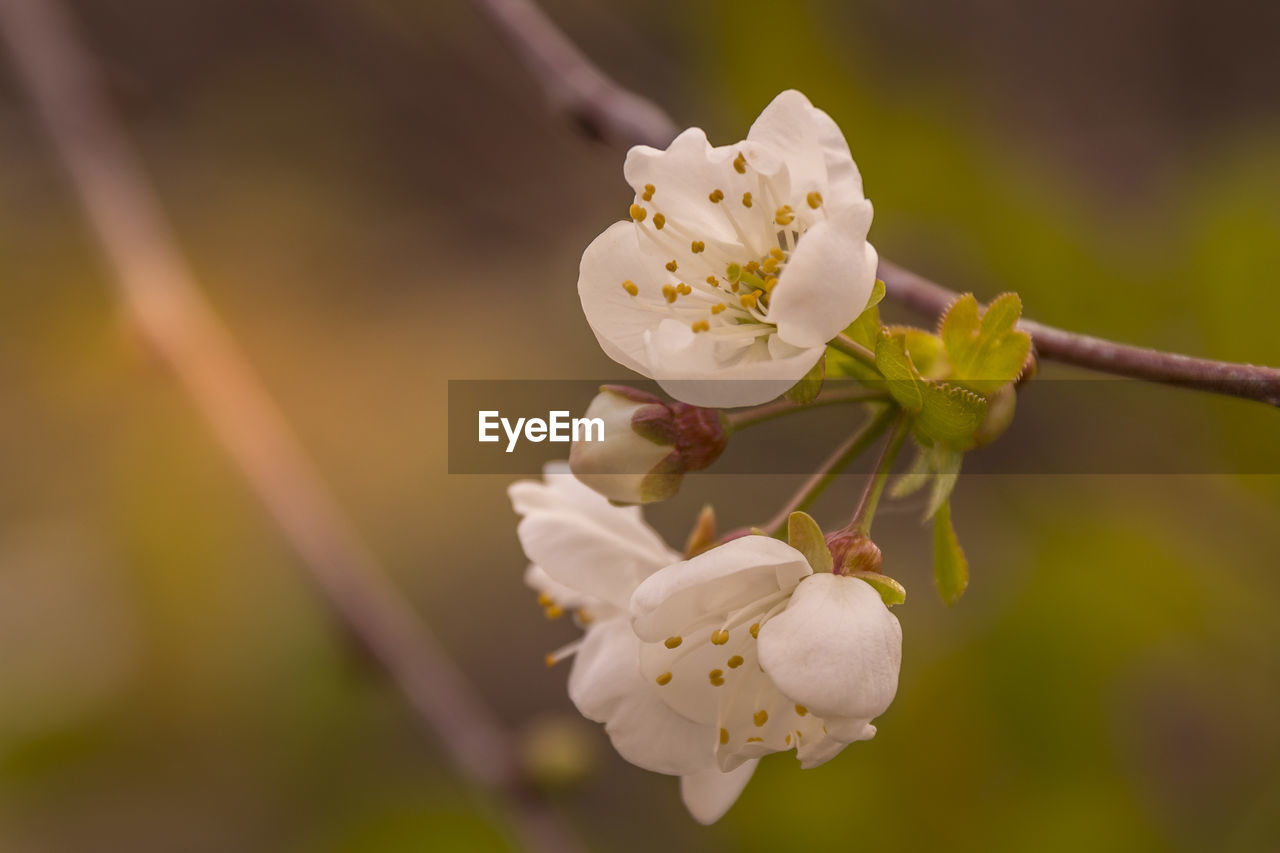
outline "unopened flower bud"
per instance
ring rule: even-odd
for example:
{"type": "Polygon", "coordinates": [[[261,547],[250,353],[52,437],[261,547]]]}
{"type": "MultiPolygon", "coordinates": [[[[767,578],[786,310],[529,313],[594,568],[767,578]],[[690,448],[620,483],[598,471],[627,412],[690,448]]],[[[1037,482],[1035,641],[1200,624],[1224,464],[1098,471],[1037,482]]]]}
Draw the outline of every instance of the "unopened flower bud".
{"type": "Polygon", "coordinates": [[[827,546],[831,552],[835,574],[851,574],[859,572],[880,573],[882,564],[881,550],[869,537],[862,533],[845,529],[828,534],[826,538],[827,546]]]}
{"type": "Polygon", "coordinates": [[[603,424],[603,441],[575,441],[570,450],[570,468],[580,481],[611,500],[622,503],[647,503],[666,499],[678,492],[684,473],[709,466],[725,448],[728,436],[724,420],[718,411],[675,402],[669,403],[654,395],[624,386],[603,386],[584,414],[586,418],[599,418],[603,424]]]}

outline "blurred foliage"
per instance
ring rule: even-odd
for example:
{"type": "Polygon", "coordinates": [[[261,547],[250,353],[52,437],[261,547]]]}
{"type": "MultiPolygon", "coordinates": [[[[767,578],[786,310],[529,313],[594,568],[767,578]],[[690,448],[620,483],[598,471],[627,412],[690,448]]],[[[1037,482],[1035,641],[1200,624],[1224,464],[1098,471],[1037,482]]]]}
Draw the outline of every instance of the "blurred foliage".
{"type": "MultiPolygon", "coordinates": [[[[511,53],[465,3],[75,2],[194,265],[362,530],[504,718],[514,724],[568,711],[563,668],[546,672],[540,657],[573,633],[533,608],[501,478],[448,476],[443,402],[449,377],[618,377],[581,319],[573,286],[579,252],[628,202],[618,151],[588,146],[551,114],[511,53]]],[[[42,135],[8,76],[0,85],[0,506],[0,848],[7,850],[364,851],[510,849],[503,818],[459,781],[387,687],[335,627],[189,406],[120,322],[104,270],[42,135]]],[[[963,477],[952,510],[973,571],[963,603],[947,610],[930,594],[929,536],[914,505],[886,504],[876,522],[887,571],[908,586],[902,690],[875,737],[813,772],[771,758],[723,823],[703,830],[682,813],[675,782],[625,766],[593,730],[600,767],[588,781],[556,792],[557,803],[594,848],[957,850],[1268,850],[1280,834],[1280,685],[1276,516],[1278,477],[963,477]]],[[[694,4],[557,0],[545,4],[595,59],[721,142],[735,139],[780,88],[800,87],[845,128],[877,212],[872,238],[883,254],[982,297],[1017,289],[1031,317],[1140,343],[1225,358],[1279,364],[1280,113],[1259,80],[1276,77],[1274,10],[1261,4],[948,4],[718,2],[694,4]]],[[[703,501],[714,500],[725,528],[770,516],[793,480],[717,476],[691,475],[679,499],[650,513],[672,541],[681,541],[703,501]]],[[[1246,472],[1253,452],[1280,453],[1276,411],[1185,394],[1202,417],[1202,451],[1246,472]]],[[[848,477],[817,508],[822,522],[843,517],[859,484],[848,477]]],[[[1016,424],[1005,439],[1052,455],[1055,434],[1019,435],[1016,424]]],[[[1160,443],[1158,422],[1124,427],[1160,443]]]]}

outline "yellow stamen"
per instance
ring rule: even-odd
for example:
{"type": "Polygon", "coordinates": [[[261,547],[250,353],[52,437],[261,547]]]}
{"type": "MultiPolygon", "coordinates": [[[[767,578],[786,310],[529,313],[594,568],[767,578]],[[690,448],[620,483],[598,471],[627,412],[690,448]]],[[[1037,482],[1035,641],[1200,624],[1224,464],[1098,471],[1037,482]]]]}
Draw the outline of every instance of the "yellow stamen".
{"type": "Polygon", "coordinates": [[[821,194],[816,191],[812,191],[807,194],[806,200],[811,209],[817,209],[822,205],[823,201],[821,194]]]}
{"type": "Polygon", "coordinates": [[[662,288],[662,292],[665,299],[668,303],[672,303],[676,300],[677,296],[676,288],[669,284],[664,284],[662,288]]]}
{"type": "Polygon", "coordinates": [[[699,320],[691,323],[691,330],[696,333],[709,331],[709,323],[705,320],[699,320]]]}
{"type": "Polygon", "coordinates": [[[650,201],[656,191],[655,185],[650,184],[646,184],[642,196],[643,200],[650,201]]]}
{"type": "Polygon", "coordinates": [[[710,307],[710,312],[714,315],[718,314],[725,310],[727,306],[723,303],[718,303],[710,307]]]}
{"type": "Polygon", "coordinates": [[[787,734],[784,739],[784,743],[787,745],[790,745],[792,738],[791,734],[787,734]]]}
{"type": "Polygon", "coordinates": [[[668,271],[674,273],[678,268],[678,263],[674,259],[668,262],[667,262],[665,266],[668,271]]]}
{"type": "Polygon", "coordinates": [[[759,627],[760,629],[759,623],[755,623],[750,626],[749,631],[752,638],[758,638],[759,627]]]}
{"type": "Polygon", "coordinates": [[[709,680],[712,686],[721,686],[724,684],[723,671],[719,669],[714,669],[709,672],[709,680]]]}
{"type": "Polygon", "coordinates": [[[756,712],[753,716],[753,722],[755,726],[762,727],[767,723],[769,716],[767,711],[762,709],[762,710],[756,712]]]}
{"type": "Polygon", "coordinates": [[[667,649],[674,649],[680,646],[682,642],[682,636],[670,636],[663,642],[667,649]]]}
{"type": "Polygon", "coordinates": [[[740,667],[744,662],[744,658],[739,655],[735,655],[728,659],[727,664],[730,669],[740,667]]]}
{"type": "Polygon", "coordinates": [[[769,254],[775,259],[779,261],[785,260],[785,252],[778,247],[774,247],[770,249],[769,254]]]}
{"type": "Polygon", "coordinates": [[[626,292],[632,296],[638,295],[638,287],[632,280],[627,280],[622,283],[622,287],[626,292]]]}
{"type": "Polygon", "coordinates": [[[775,222],[779,225],[789,225],[794,219],[794,213],[791,205],[784,205],[778,208],[775,214],[775,222]]]}
{"type": "Polygon", "coordinates": [[[771,293],[772,290],[776,285],[778,281],[778,276],[768,276],[764,282],[764,288],[767,293],[771,293]]]}
{"type": "Polygon", "coordinates": [[[660,686],[664,686],[672,680],[672,673],[668,671],[661,674],[656,677],[656,683],[660,686]]]}
{"type": "Polygon", "coordinates": [[[729,740],[729,733],[727,729],[722,727],[719,733],[719,742],[722,744],[727,744],[729,740]]]}
{"type": "Polygon", "coordinates": [[[762,270],[769,273],[776,271],[779,261],[775,258],[769,256],[761,265],[762,270]]]}
{"type": "Polygon", "coordinates": [[[746,264],[744,268],[747,272],[752,273],[757,273],[760,269],[760,264],[756,261],[751,261],[746,264]]]}
{"type": "Polygon", "coordinates": [[[681,282],[676,288],[677,293],[680,295],[687,295],[691,294],[692,290],[690,286],[687,283],[681,282]]]}
{"type": "Polygon", "coordinates": [[[557,658],[551,654],[545,654],[544,660],[546,667],[550,668],[555,666],[557,662],[557,658]]]}
{"type": "Polygon", "coordinates": [[[691,242],[691,251],[695,253],[702,253],[705,249],[705,243],[702,241],[696,240],[691,242]]]}
{"type": "Polygon", "coordinates": [[[546,607],[544,612],[547,619],[552,620],[558,619],[564,615],[564,611],[562,607],[553,604],[553,605],[546,607]]]}
{"type": "Polygon", "coordinates": [[[580,609],[575,611],[575,616],[578,622],[583,626],[589,625],[594,621],[594,617],[584,610],[580,609]]]}
{"type": "Polygon", "coordinates": [[[739,299],[742,306],[748,308],[755,307],[758,301],[761,291],[752,291],[751,293],[740,295],[739,299]]]}
{"type": "Polygon", "coordinates": [[[723,190],[715,189],[707,196],[712,203],[718,203],[723,200],[724,196],[723,190]]]}
{"type": "Polygon", "coordinates": [[[660,230],[665,226],[666,220],[665,215],[661,213],[655,213],[653,220],[653,223],[656,229],[660,230]]]}
{"type": "Polygon", "coordinates": [[[742,198],[742,203],[744,207],[748,208],[752,208],[752,194],[749,192],[745,192],[742,198]]]}
{"type": "Polygon", "coordinates": [[[647,210],[638,204],[634,203],[630,207],[629,212],[632,219],[637,222],[642,221],[647,217],[647,210]]]}
{"type": "Polygon", "coordinates": [[[758,743],[763,742],[763,739],[760,737],[750,737],[746,739],[746,743],[758,743]]]}
{"type": "Polygon", "coordinates": [[[746,161],[744,156],[742,153],[738,153],[733,163],[734,169],[740,174],[745,174],[746,168],[746,161]]]}
{"type": "Polygon", "coordinates": [[[728,630],[722,628],[713,632],[711,636],[711,642],[716,645],[723,645],[727,643],[729,639],[729,634],[728,630]]]}
{"type": "Polygon", "coordinates": [[[539,605],[545,608],[554,604],[554,600],[546,593],[542,593],[538,595],[537,602],[539,605]]]}
{"type": "Polygon", "coordinates": [[[719,280],[714,276],[708,276],[705,281],[710,285],[714,287],[719,287],[719,280]]]}
{"type": "Polygon", "coordinates": [[[796,713],[800,716],[804,716],[808,714],[808,709],[804,705],[796,704],[795,709],[796,713]]]}

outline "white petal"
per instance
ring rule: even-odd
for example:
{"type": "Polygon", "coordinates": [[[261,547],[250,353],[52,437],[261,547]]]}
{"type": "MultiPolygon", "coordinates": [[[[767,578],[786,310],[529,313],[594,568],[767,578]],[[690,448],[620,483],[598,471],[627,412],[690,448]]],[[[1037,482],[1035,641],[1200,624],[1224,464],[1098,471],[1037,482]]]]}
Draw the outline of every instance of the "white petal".
{"type": "Polygon", "coordinates": [[[508,489],[515,510],[525,516],[516,529],[526,555],[558,584],[625,609],[635,585],[654,571],[680,559],[641,518],[638,507],[618,508],[578,481],[561,467],[547,469],[546,482],[522,481],[512,484],[508,489]]]}
{"type": "Polygon", "coordinates": [[[813,571],[800,551],[772,537],[753,535],[732,540],[691,559],[665,568],[650,576],[637,587],[630,602],[634,628],[642,640],[656,642],[681,633],[685,626],[702,622],[708,614],[727,613],[782,590],[789,590],[813,571]]]}
{"type": "Polygon", "coordinates": [[[791,204],[799,210],[808,192],[816,190],[822,193],[825,205],[830,212],[854,204],[864,198],[861,177],[851,156],[847,142],[836,123],[823,111],[814,107],[804,95],[793,89],[781,93],[768,105],[750,129],[747,139],[774,148],[785,160],[791,181],[791,204]]]}
{"type": "Polygon", "coordinates": [[[780,277],[771,299],[769,320],[777,325],[779,337],[798,347],[822,346],[844,329],[865,309],[875,282],[877,259],[875,251],[865,240],[870,220],[870,203],[865,201],[849,210],[816,223],[805,232],[780,277]]]}
{"type": "Polygon", "coordinates": [[[673,320],[665,320],[647,340],[646,358],[651,367],[651,375],[673,397],[688,404],[718,408],[730,408],[764,403],[781,395],[804,376],[822,355],[825,343],[806,348],[789,348],[776,357],[771,354],[772,344],[759,341],[753,348],[737,348],[730,360],[719,360],[723,354],[709,335],[693,333],[687,325],[673,320]]]}
{"type": "Polygon", "coordinates": [[[661,288],[669,279],[663,266],[664,260],[640,238],[636,222],[624,221],[613,224],[587,247],[581,260],[578,289],[585,316],[603,350],[618,363],[645,376],[652,375],[645,359],[644,332],[657,326],[664,315],[645,306],[644,301],[661,301],[661,288]],[[638,287],[638,296],[631,296],[623,287],[624,281],[631,281],[638,287]]]}
{"type": "Polygon", "coordinates": [[[714,767],[710,769],[681,777],[681,793],[684,803],[695,820],[704,825],[710,825],[719,820],[736,801],[753,774],[758,762],[752,759],[731,772],[725,773],[714,767]]]}
{"type": "Polygon", "coordinates": [[[563,608],[568,609],[573,609],[590,605],[599,605],[599,600],[557,582],[536,564],[531,564],[527,567],[524,577],[525,584],[540,593],[547,595],[550,599],[563,608]]]}
{"type": "Polygon", "coordinates": [[[758,649],[761,665],[781,692],[824,719],[832,718],[844,724],[840,736],[857,737],[867,722],[885,711],[895,695],[901,658],[901,627],[871,585],[857,579],[830,574],[810,575],[796,588],[785,611],[770,619],[759,632],[758,649]]]}
{"type": "Polygon", "coordinates": [[[712,727],[691,722],[670,709],[658,696],[659,687],[641,677],[638,666],[639,642],[624,618],[592,623],[574,660],[569,680],[569,696],[582,714],[590,719],[603,723],[614,747],[624,759],[645,769],[673,775],[695,773],[707,768],[714,760],[715,733],[712,727]]]}

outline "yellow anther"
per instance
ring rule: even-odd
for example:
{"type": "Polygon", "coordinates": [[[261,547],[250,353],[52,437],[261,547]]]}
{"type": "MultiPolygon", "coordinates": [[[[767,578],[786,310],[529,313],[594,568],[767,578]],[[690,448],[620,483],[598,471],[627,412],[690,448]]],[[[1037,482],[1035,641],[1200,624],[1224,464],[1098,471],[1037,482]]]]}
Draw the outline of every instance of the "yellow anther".
{"type": "Polygon", "coordinates": [[[547,619],[554,620],[564,616],[564,609],[558,605],[553,604],[545,608],[544,612],[547,619]]]}
{"type": "Polygon", "coordinates": [[[729,733],[727,729],[722,727],[719,732],[719,740],[720,744],[727,744],[729,740],[729,733]]]}
{"type": "Polygon", "coordinates": [[[788,733],[785,737],[784,739],[784,743],[789,746],[791,742],[792,738],[791,734],[788,733]]]}
{"type": "Polygon", "coordinates": [[[677,292],[675,287],[669,284],[664,284],[662,288],[662,292],[665,299],[668,303],[673,303],[677,297],[677,292]]]}
{"type": "Polygon", "coordinates": [[[705,243],[702,241],[696,240],[691,242],[691,251],[695,253],[702,253],[705,249],[705,243]]]}
{"type": "Polygon", "coordinates": [[[750,737],[746,739],[746,743],[758,743],[763,742],[763,738],[759,737],[750,737]]]}
{"type": "Polygon", "coordinates": [[[739,655],[735,655],[727,660],[727,666],[732,669],[741,666],[744,662],[744,658],[739,655]]]}
{"type": "Polygon", "coordinates": [[[794,219],[794,213],[791,205],[785,205],[779,207],[775,213],[775,222],[779,225],[789,225],[794,219]]]}
{"type": "Polygon", "coordinates": [[[778,276],[768,276],[764,282],[764,288],[767,293],[771,293],[772,290],[776,285],[778,281],[778,276]]]}
{"type": "Polygon", "coordinates": [[[804,716],[808,714],[808,710],[805,706],[800,704],[796,704],[795,709],[796,713],[800,716],[804,716]]]}
{"type": "Polygon", "coordinates": [[[732,292],[737,293],[739,290],[739,283],[736,281],[732,281],[731,286],[732,292]]]}
{"type": "Polygon", "coordinates": [[[656,683],[660,686],[664,686],[672,680],[672,673],[668,671],[661,674],[656,677],[656,683]]]}
{"type": "Polygon", "coordinates": [[[647,217],[647,210],[638,204],[634,203],[630,207],[629,212],[632,219],[637,222],[642,221],[647,217]]]}
{"type": "Polygon", "coordinates": [[[753,722],[755,726],[762,727],[766,724],[769,718],[768,712],[762,709],[756,712],[753,716],[753,722]]]}
{"type": "Polygon", "coordinates": [[[707,196],[712,203],[718,203],[723,200],[724,196],[723,190],[715,189],[707,196]]]}
{"type": "Polygon", "coordinates": [[[580,609],[574,612],[574,614],[579,624],[585,626],[590,624],[594,621],[594,617],[584,610],[580,609]]]}
{"type": "Polygon", "coordinates": [[[751,261],[746,264],[744,268],[747,272],[752,273],[757,273],[760,269],[760,264],[756,261],[751,261]]]}
{"type": "Polygon", "coordinates": [[[554,604],[554,600],[546,593],[542,593],[538,595],[537,602],[541,607],[548,607],[554,604]]]}
{"type": "Polygon", "coordinates": [[[696,333],[709,331],[709,323],[705,320],[699,320],[691,323],[691,330],[696,333]]]}
{"type": "Polygon", "coordinates": [[[622,287],[626,292],[632,296],[638,295],[638,287],[632,280],[627,280],[622,283],[622,287]]]}
{"type": "Polygon", "coordinates": [[[779,261],[785,260],[786,255],[784,251],[778,247],[774,247],[770,249],[769,255],[779,261]]]}
{"type": "Polygon", "coordinates": [[[708,276],[706,279],[706,283],[714,287],[719,287],[719,279],[715,276],[708,276]]]}
{"type": "Polygon", "coordinates": [[[749,192],[744,192],[742,199],[742,203],[744,207],[748,208],[752,208],[752,194],[749,192]]]}
{"type": "Polygon", "coordinates": [[[723,671],[719,669],[714,669],[709,672],[709,681],[712,686],[723,686],[724,682],[723,671]]]}
{"type": "Polygon", "coordinates": [[[656,229],[660,230],[665,226],[666,220],[665,215],[659,212],[654,214],[653,223],[656,229]]]}
{"type": "Polygon", "coordinates": [[[759,627],[759,623],[755,623],[750,626],[749,631],[752,638],[757,638],[760,626],[759,627]]]}
{"type": "Polygon", "coordinates": [[[778,259],[769,256],[761,265],[762,270],[770,273],[776,271],[778,266],[778,259]]]}
{"type": "Polygon", "coordinates": [[[674,259],[668,262],[667,262],[665,266],[668,271],[673,273],[677,270],[678,266],[677,262],[674,259]]]}
{"type": "Polygon", "coordinates": [[[557,662],[557,658],[551,654],[545,654],[544,660],[546,667],[550,668],[555,666],[557,662]]]}
{"type": "Polygon", "coordinates": [[[679,295],[687,295],[691,294],[692,290],[690,286],[686,283],[682,282],[676,286],[676,290],[679,295]]]}
{"type": "Polygon", "coordinates": [[[740,295],[739,299],[741,306],[748,308],[754,307],[757,305],[761,291],[753,291],[750,293],[740,295]]]}
{"type": "Polygon", "coordinates": [[[650,184],[646,184],[642,196],[643,200],[650,201],[656,191],[655,185],[650,184]]]}
{"type": "Polygon", "coordinates": [[[727,306],[723,303],[718,303],[710,307],[710,312],[714,315],[718,314],[725,310],[727,306]]]}
{"type": "Polygon", "coordinates": [[[746,161],[744,155],[739,152],[733,162],[734,169],[740,174],[745,174],[746,168],[746,161]]]}
{"type": "Polygon", "coordinates": [[[727,643],[729,639],[729,634],[728,630],[722,628],[713,632],[711,636],[711,642],[716,645],[723,645],[727,643]]]}
{"type": "Polygon", "coordinates": [[[823,201],[821,194],[816,191],[810,191],[805,198],[810,208],[815,209],[819,208],[822,205],[823,201]]]}

